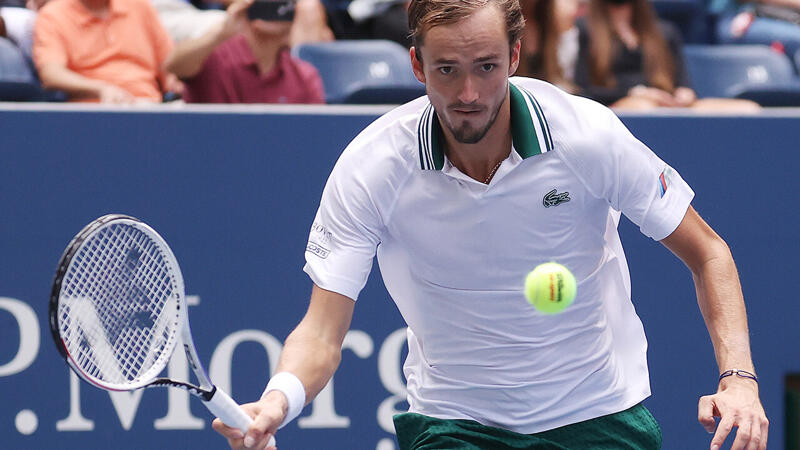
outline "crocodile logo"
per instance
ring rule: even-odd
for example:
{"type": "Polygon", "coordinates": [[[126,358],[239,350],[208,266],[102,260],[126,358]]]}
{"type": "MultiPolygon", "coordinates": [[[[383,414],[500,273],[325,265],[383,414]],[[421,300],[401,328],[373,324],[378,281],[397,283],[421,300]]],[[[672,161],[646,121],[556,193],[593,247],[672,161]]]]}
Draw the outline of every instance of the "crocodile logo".
{"type": "Polygon", "coordinates": [[[545,195],[542,202],[545,208],[553,207],[571,200],[569,196],[569,192],[558,193],[556,189],[553,189],[545,195]]]}

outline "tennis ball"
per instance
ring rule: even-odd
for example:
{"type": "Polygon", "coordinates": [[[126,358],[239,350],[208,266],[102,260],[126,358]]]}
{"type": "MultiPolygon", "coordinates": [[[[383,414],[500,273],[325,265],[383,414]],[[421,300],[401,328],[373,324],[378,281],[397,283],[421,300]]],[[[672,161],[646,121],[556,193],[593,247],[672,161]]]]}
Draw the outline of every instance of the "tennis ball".
{"type": "Polygon", "coordinates": [[[573,302],[577,289],[575,277],[565,266],[554,262],[548,262],[538,266],[525,277],[525,295],[528,301],[539,311],[546,314],[556,314],[561,312],[573,302]]]}

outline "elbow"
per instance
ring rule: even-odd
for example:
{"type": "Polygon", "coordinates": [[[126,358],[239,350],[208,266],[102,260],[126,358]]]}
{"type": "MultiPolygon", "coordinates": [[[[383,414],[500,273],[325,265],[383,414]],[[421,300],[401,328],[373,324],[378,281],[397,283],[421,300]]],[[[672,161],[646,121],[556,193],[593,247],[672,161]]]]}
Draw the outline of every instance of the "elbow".
{"type": "Polygon", "coordinates": [[[182,78],[182,74],[179,71],[174,57],[174,53],[171,53],[164,61],[162,65],[162,70],[167,73],[170,73],[174,75],[179,78],[182,78]]]}
{"type": "Polygon", "coordinates": [[[687,265],[695,276],[703,273],[707,273],[709,269],[715,272],[722,268],[728,268],[735,265],[730,248],[724,239],[717,235],[713,236],[705,247],[701,257],[693,260],[687,261],[687,265]]]}
{"type": "Polygon", "coordinates": [[[329,345],[326,350],[322,356],[321,360],[323,361],[324,366],[334,371],[336,370],[341,362],[342,357],[342,353],[341,346],[329,345]]]}
{"type": "Polygon", "coordinates": [[[199,72],[200,67],[190,67],[178,56],[173,52],[167,57],[162,65],[164,72],[169,73],[177,77],[178,79],[183,80],[191,78],[199,72]]]}
{"type": "Polygon", "coordinates": [[[52,71],[49,66],[45,66],[38,69],[38,75],[42,88],[49,90],[56,89],[58,88],[57,83],[52,75],[52,71]]]}

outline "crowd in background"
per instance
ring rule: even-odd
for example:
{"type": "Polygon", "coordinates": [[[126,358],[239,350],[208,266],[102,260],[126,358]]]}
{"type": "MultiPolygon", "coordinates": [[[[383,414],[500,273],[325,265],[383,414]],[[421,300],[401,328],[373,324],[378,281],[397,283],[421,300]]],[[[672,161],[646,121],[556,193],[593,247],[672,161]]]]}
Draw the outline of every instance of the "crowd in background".
{"type": "MultiPolygon", "coordinates": [[[[31,0],[0,0],[0,49],[15,48],[34,69],[44,89],[65,93],[66,100],[117,103],[158,102],[179,97],[186,102],[213,103],[325,103],[323,83],[314,66],[291,55],[290,48],[299,45],[349,39],[387,39],[409,47],[405,0],[278,0],[291,8],[268,20],[260,20],[254,6],[264,0],[228,0],[210,5],[204,0],[31,0]]],[[[698,98],[691,85],[682,52],[684,36],[674,24],[660,19],[649,0],[521,0],[526,20],[518,75],[540,78],[571,92],[613,107],[631,109],[650,109],[660,107],[683,107],[745,111],[759,109],[758,104],[745,99],[698,98]]],[[[721,43],[763,43],[789,55],[800,51],[800,0],[710,0],[707,9],[715,20],[709,40],[721,43]]]]}

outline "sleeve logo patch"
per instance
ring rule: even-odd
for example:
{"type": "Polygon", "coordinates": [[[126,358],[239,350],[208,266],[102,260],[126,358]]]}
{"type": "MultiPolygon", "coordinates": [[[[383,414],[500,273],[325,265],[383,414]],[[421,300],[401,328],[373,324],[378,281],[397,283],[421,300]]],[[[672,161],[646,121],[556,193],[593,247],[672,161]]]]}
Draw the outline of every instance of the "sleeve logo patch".
{"type": "Polygon", "coordinates": [[[321,259],[325,259],[330,254],[329,250],[313,242],[309,242],[306,247],[306,251],[311,253],[321,258],[321,259]]]}
{"type": "Polygon", "coordinates": [[[315,255],[322,259],[327,258],[331,251],[326,246],[330,247],[333,236],[326,226],[321,223],[315,221],[312,225],[306,251],[315,255]]]}
{"type": "Polygon", "coordinates": [[[667,191],[669,186],[670,181],[673,172],[671,168],[667,167],[659,176],[658,181],[658,185],[659,189],[660,197],[663,198],[667,191]]]}
{"type": "Polygon", "coordinates": [[[332,234],[325,226],[318,222],[313,222],[310,233],[312,239],[324,245],[328,244],[332,238],[332,234]]]}

